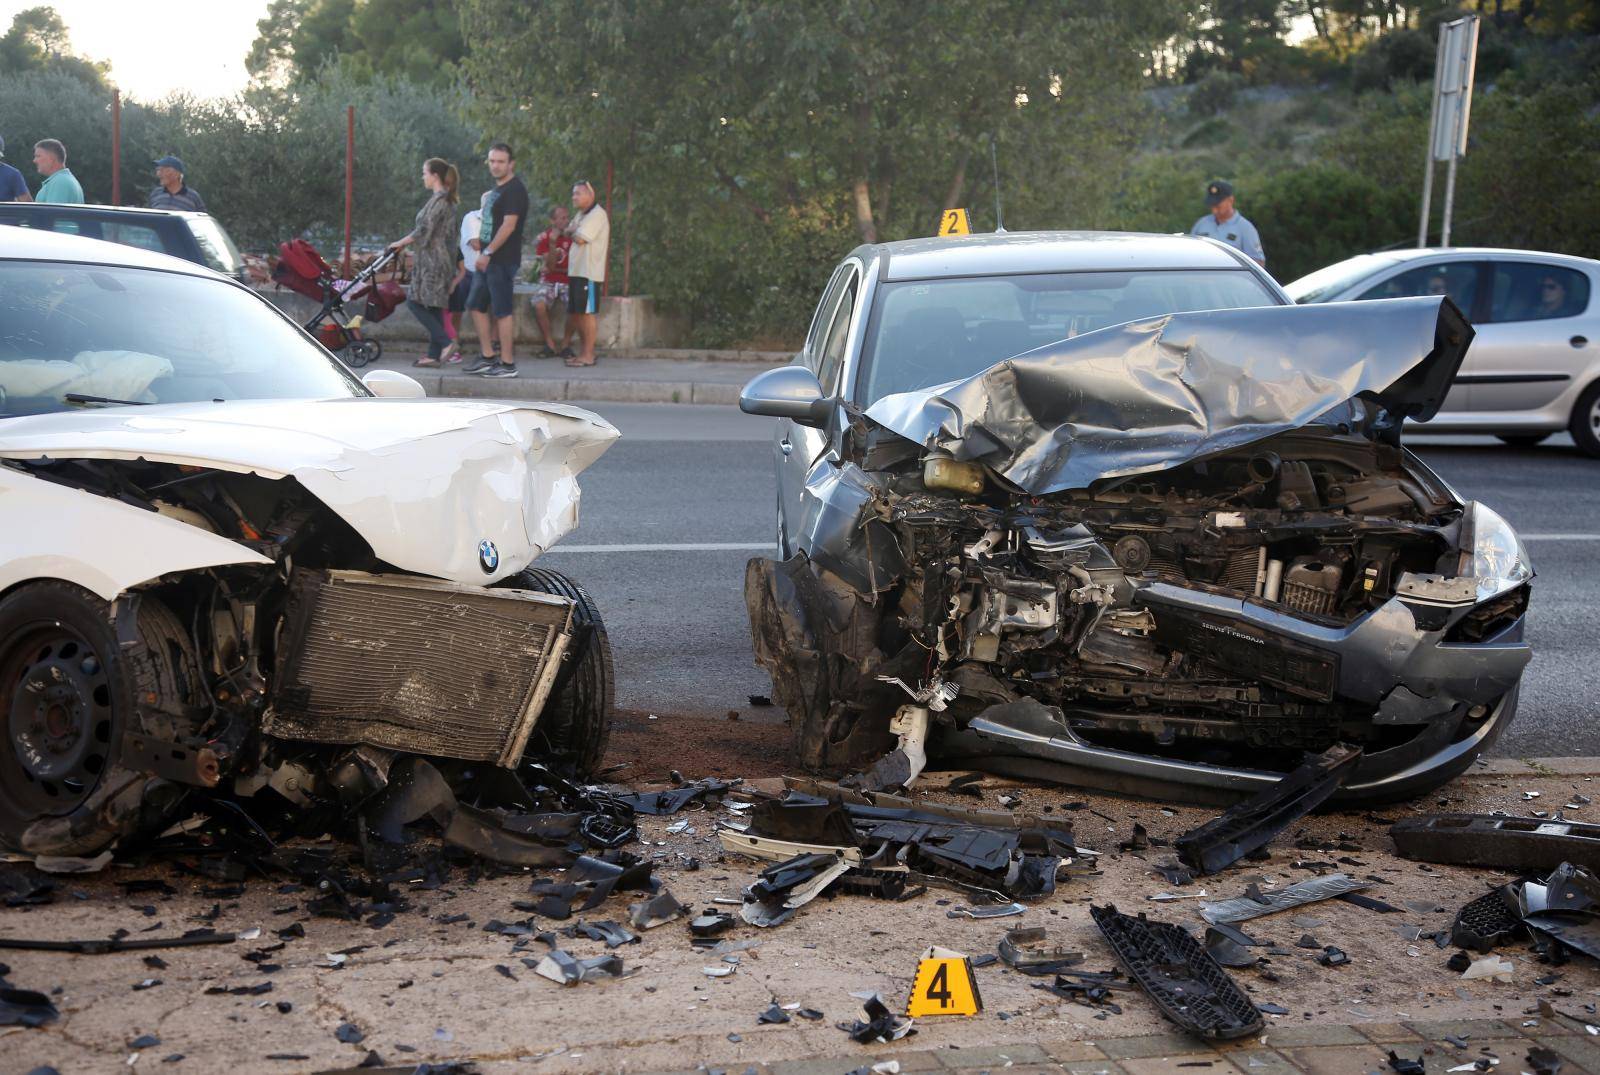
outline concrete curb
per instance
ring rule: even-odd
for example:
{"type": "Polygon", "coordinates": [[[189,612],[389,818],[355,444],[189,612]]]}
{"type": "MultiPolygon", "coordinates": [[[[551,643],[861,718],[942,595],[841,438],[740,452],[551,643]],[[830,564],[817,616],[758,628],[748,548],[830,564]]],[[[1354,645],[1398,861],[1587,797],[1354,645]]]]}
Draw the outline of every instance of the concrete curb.
{"type": "Polygon", "coordinates": [[[586,378],[580,379],[521,377],[514,379],[489,379],[445,374],[423,370],[405,371],[420,382],[430,397],[515,400],[552,402],[573,401],[736,405],[741,386],[736,384],[684,381],[652,381],[586,378]]]}

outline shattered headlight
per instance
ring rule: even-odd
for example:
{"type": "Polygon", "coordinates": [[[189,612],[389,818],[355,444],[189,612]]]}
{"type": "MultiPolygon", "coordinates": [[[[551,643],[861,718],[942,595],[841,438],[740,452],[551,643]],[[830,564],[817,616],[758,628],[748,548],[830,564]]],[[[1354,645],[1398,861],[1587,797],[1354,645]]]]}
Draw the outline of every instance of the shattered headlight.
{"type": "MultiPolygon", "coordinates": [[[[1470,551],[1470,565],[1463,573],[1476,580],[1479,601],[1495,596],[1531,579],[1534,572],[1527,549],[1510,524],[1497,513],[1479,502],[1473,505],[1472,527],[1473,545],[1470,551]]],[[[1465,566],[1469,550],[1464,550],[1462,559],[1465,566]]]]}

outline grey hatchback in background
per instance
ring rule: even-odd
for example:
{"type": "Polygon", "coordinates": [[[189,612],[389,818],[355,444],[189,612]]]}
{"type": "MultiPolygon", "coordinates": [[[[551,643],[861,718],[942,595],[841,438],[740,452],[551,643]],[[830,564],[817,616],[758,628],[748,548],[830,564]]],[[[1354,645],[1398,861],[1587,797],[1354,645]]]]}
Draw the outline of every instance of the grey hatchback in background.
{"type": "Polygon", "coordinates": [[[1447,295],[1470,319],[1478,333],[1442,410],[1419,431],[1488,433],[1514,445],[1532,445],[1566,429],[1583,452],[1600,458],[1600,298],[1600,261],[1557,254],[1494,248],[1412,249],[1362,255],[1331,265],[1286,285],[1285,290],[1298,304],[1438,295],[1447,295]]]}

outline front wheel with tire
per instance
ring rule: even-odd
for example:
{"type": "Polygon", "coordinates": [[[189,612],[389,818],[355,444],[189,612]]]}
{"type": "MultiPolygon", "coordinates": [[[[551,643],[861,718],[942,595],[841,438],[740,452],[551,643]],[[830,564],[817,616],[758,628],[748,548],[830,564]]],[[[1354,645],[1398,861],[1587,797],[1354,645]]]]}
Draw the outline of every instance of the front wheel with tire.
{"type": "Polygon", "coordinates": [[[1549,433],[1536,433],[1532,434],[1504,434],[1496,435],[1498,439],[1509,446],[1518,447],[1533,447],[1545,441],[1550,435],[1549,433]]]}
{"type": "Polygon", "coordinates": [[[598,770],[609,736],[614,704],[614,671],[610,646],[603,619],[587,592],[575,581],[557,571],[532,566],[496,585],[562,596],[574,602],[573,637],[552,690],[535,725],[524,756],[531,760],[568,762],[579,776],[586,777],[598,770]]]}
{"type": "Polygon", "coordinates": [[[382,341],[371,339],[351,339],[347,351],[348,356],[347,362],[351,367],[360,368],[378,360],[382,353],[382,341]]]}
{"type": "Polygon", "coordinates": [[[135,618],[139,645],[120,647],[108,605],[93,594],[67,583],[50,581],[21,586],[0,602],[0,731],[0,843],[33,854],[82,856],[95,854],[148,818],[145,791],[153,777],[122,765],[123,734],[131,728],[140,731],[136,698],[155,711],[177,711],[196,703],[203,684],[186,634],[172,613],[151,597],[141,599],[135,618]]]}
{"type": "Polygon", "coordinates": [[[1600,457],[1600,380],[1589,386],[1580,396],[1574,410],[1569,430],[1578,448],[1590,457],[1600,457]]]}

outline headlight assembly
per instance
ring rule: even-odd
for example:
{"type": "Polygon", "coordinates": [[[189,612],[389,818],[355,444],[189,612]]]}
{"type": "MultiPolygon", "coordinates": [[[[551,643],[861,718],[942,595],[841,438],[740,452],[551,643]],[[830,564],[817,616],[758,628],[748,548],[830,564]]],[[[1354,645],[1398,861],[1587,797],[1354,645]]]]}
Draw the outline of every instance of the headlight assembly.
{"type": "Polygon", "coordinates": [[[1465,573],[1476,580],[1479,600],[1485,600],[1525,582],[1533,577],[1534,572],[1527,549],[1510,525],[1497,513],[1480,503],[1474,503],[1472,520],[1472,548],[1463,552],[1464,563],[1470,551],[1470,565],[1465,573]]]}

